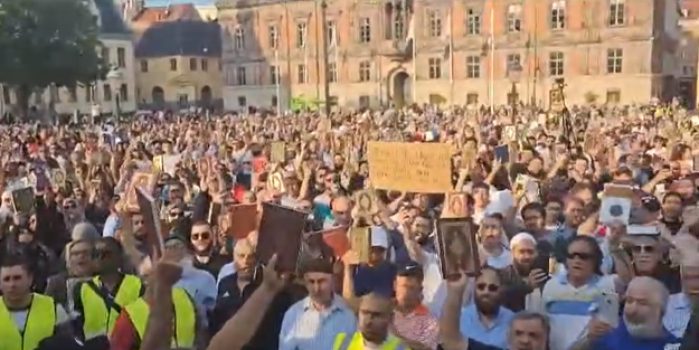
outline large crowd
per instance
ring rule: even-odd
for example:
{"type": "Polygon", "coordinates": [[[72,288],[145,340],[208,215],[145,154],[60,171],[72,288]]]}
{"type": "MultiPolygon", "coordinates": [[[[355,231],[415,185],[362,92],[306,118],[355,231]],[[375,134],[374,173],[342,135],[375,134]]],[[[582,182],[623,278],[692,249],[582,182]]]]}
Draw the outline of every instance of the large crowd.
{"type": "MultiPolygon", "coordinates": [[[[430,105],[379,110],[277,113],[262,111],[222,115],[160,112],[126,118],[47,124],[16,123],[0,125],[0,293],[0,350],[108,349],[315,350],[401,349],[488,350],[699,350],[699,119],[676,104],[650,104],[619,107],[574,107],[555,114],[532,108],[438,108],[430,105]],[[371,163],[368,150],[377,141],[414,145],[416,150],[426,142],[450,145],[450,189],[442,193],[415,192],[373,181],[371,175],[384,164],[371,163]],[[441,224],[456,215],[458,242],[474,242],[469,254],[459,249],[461,268],[474,260],[474,266],[447,271],[446,233],[441,224]],[[297,225],[293,219],[277,221],[274,229],[289,235],[271,237],[266,222],[273,208],[287,208],[304,215],[298,250],[290,227],[297,225]],[[275,241],[274,254],[261,253],[263,242],[275,241]],[[457,214],[446,198],[463,200],[457,214]],[[359,232],[368,232],[363,250],[359,232]],[[290,270],[287,248],[294,248],[290,270]]],[[[419,152],[403,155],[409,159],[423,157],[419,152]]]]}

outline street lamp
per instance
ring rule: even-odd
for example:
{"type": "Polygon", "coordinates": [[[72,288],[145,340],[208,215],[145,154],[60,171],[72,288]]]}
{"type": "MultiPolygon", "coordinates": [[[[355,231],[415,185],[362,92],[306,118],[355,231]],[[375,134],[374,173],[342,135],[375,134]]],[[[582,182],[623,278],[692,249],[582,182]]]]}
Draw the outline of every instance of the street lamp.
{"type": "Polygon", "coordinates": [[[515,125],[516,121],[517,105],[519,98],[517,89],[517,85],[521,78],[522,68],[519,62],[512,62],[508,67],[508,76],[512,85],[510,93],[508,95],[508,100],[512,108],[512,124],[515,125]]]}
{"type": "Polygon", "coordinates": [[[109,72],[106,77],[109,82],[111,86],[114,86],[113,92],[115,104],[112,113],[114,117],[116,122],[118,122],[120,118],[120,83],[123,78],[123,74],[118,70],[113,68],[109,72]]]}

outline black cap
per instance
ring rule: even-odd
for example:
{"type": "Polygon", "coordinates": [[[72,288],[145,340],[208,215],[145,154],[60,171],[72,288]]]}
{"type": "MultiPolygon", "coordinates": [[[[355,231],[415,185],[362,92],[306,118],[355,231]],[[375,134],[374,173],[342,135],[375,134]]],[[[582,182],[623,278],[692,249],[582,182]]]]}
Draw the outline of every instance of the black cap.
{"type": "Polygon", "coordinates": [[[415,277],[420,279],[424,278],[424,274],[422,266],[416,262],[411,261],[404,264],[398,265],[397,276],[406,277],[415,277]]]}

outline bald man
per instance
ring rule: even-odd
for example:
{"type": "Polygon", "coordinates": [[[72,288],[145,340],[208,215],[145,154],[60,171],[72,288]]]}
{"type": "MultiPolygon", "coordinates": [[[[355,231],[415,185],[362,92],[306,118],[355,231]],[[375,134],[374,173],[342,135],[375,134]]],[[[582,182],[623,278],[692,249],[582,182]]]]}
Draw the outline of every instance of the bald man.
{"type": "Polygon", "coordinates": [[[639,350],[653,350],[678,349],[680,345],[680,339],[672,335],[663,325],[662,320],[669,295],[667,290],[662,283],[650,277],[643,276],[634,278],[630,283],[625,296],[626,302],[623,314],[623,320],[616,329],[608,331],[609,326],[594,318],[587,327],[588,333],[582,340],[573,345],[572,350],[624,350],[628,349],[639,350]]]}
{"type": "Polygon", "coordinates": [[[335,339],[333,350],[393,349],[398,350],[409,350],[400,339],[393,335],[389,334],[389,327],[393,319],[393,305],[392,300],[378,293],[370,293],[363,296],[360,301],[358,319],[358,331],[353,334],[339,333],[335,339]]]}

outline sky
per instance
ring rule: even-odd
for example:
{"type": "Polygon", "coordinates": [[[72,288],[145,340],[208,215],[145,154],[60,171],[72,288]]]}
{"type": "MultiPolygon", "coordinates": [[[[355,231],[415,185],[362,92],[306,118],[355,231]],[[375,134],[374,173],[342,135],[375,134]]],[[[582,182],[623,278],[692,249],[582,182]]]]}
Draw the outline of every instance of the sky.
{"type": "Polygon", "coordinates": [[[169,4],[173,4],[192,3],[196,5],[209,5],[213,4],[216,0],[146,0],[146,6],[165,6],[169,4]]]}

